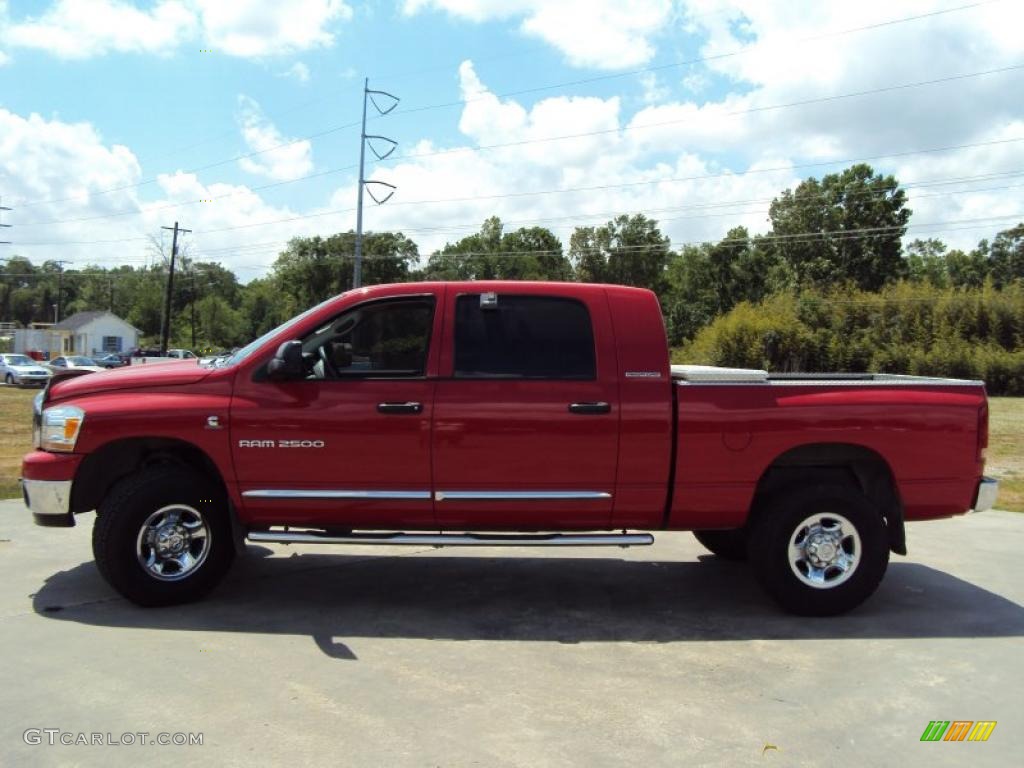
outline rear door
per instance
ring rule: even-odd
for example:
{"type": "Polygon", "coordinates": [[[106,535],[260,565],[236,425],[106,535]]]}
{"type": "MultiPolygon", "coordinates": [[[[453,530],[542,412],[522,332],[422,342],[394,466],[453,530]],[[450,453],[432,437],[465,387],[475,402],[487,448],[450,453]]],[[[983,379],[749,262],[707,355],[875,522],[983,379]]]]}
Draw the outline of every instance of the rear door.
{"type": "Polygon", "coordinates": [[[525,286],[496,293],[450,287],[446,299],[446,331],[434,408],[433,444],[435,514],[441,526],[491,529],[535,527],[539,529],[600,528],[610,524],[617,461],[619,408],[614,342],[604,289],[591,288],[571,297],[560,295],[556,286],[525,286]]]}

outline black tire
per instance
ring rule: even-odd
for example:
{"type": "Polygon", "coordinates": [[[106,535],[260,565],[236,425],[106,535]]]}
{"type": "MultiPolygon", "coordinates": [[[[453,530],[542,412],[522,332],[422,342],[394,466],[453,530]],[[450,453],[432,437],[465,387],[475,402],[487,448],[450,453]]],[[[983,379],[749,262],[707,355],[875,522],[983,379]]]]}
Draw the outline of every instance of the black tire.
{"type": "Polygon", "coordinates": [[[748,546],[749,558],[763,588],[786,610],[800,615],[827,616],[844,613],[858,606],[874,593],[886,571],[889,557],[888,537],[881,513],[858,489],[840,485],[817,485],[777,496],[759,512],[750,527],[748,546]],[[803,546],[814,544],[813,537],[816,531],[828,548],[823,550],[827,556],[833,553],[835,540],[841,538],[841,548],[849,555],[852,550],[859,549],[854,565],[843,571],[842,562],[816,569],[812,560],[820,551],[812,553],[803,546]],[[796,543],[802,551],[790,564],[790,541],[796,543]],[[825,525],[816,528],[802,525],[814,516],[820,516],[816,523],[825,525]],[[819,587],[810,585],[813,576],[819,576],[819,587]],[[848,535],[847,526],[856,534],[848,535]]]}
{"type": "MultiPolygon", "coordinates": [[[[95,560],[101,575],[118,592],[132,602],[142,606],[174,605],[198,600],[215,587],[227,572],[235,555],[227,501],[211,482],[194,471],[179,466],[163,465],[141,470],[119,481],[100,503],[93,529],[92,543],[95,560]],[[166,569],[162,577],[149,570],[140,559],[140,551],[155,556],[156,547],[142,542],[143,529],[150,518],[166,508],[184,518],[183,526],[195,525],[195,539],[190,535],[180,557],[187,555],[196,562],[187,572],[177,559],[170,558],[155,567],[166,569]],[[205,535],[196,523],[197,518],[205,528],[205,535]]],[[[160,529],[175,533],[173,523],[160,529]]]]}
{"type": "Polygon", "coordinates": [[[11,373],[7,373],[5,377],[5,383],[9,386],[13,386],[14,384],[14,379],[12,374],[11,373]]]}
{"type": "Polygon", "coordinates": [[[693,531],[695,538],[709,551],[720,558],[731,561],[746,561],[748,556],[747,547],[747,532],[745,528],[738,529],[718,530],[701,530],[693,531]]]}

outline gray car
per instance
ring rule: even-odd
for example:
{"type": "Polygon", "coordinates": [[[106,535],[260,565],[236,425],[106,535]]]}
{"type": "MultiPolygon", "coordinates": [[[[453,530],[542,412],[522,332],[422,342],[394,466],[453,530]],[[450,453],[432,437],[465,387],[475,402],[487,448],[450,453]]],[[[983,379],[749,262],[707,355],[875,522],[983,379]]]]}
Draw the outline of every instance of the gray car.
{"type": "Polygon", "coordinates": [[[1,354],[0,359],[0,376],[7,385],[44,387],[52,374],[48,368],[27,356],[22,354],[1,354]]]}

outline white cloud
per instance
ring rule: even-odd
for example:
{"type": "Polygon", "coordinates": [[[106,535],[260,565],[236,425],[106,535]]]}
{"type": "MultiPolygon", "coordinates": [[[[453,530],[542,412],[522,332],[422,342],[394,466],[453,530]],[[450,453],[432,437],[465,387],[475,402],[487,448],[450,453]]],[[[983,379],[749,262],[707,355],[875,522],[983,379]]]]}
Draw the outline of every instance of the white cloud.
{"type": "Polygon", "coordinates": [[[402,11],[409,16],[430,9],[476,22],[522,18],[520,28],[524,33],[541,39],[561,51],[573,66],[603,69],[614,69],[640,65],[650,60],[655,52],[651,39],[665,27],[672,15],[672,0],[633,0],[627,3],[620,0],[405,0],[402,11]]]}
{"type": "Polygon", "coordinates": [[[292,78],[303,84],[309,83],[311,76],[310,70],[307,65],[302,62],[295,62],[292,66],[280,74],[284,77],[292,78]]]}
{"type": "Polygon", "coordinates": [[[243,171],[277,180],[293,179],[309,173],[313,167],[311,142],[307,140],[293,141],[283,136],[273,124],[265,117],[257,101],[243,95],[238,98],[239,107],[237,117],[245,141],[250,151],[262,153],[251,157],[244,157],[239,160],[239,165],[243,171]]]}
{"type": "Polygon", "coordinates": [[[664,101],[669,95],[669,89],[659,81],[658,76],[651,71],[640,76],[640,82],[643,90],[642,99],[646,104],[653,104],[664,101]]]}
{"type": "Polygon", "coordinates": [[[167,53],[175,49],[182,39],[194,34],[195,19],[190,9],[180,0],[161,0],[150,10],[140,10],[121,0],[59,0],[41,15],[7,23],[5,31],[6,43],[10,46],[45,50],[61,58],[78,59],[114,52],[149,53],[167,53]]]}
{"type": "Polygon", "coordinates": [[[257,0],[160,0],[148,9],[140,9],[125,0],[58,0],[39,15],[4,21],[4,6],[0,4],[0,25],[8,46],[43,50],[63,59],[81,59],[112,53],[139,53],[168,54],[183,46],[207,47],[226,55],[242,57],[261,57],[287,54],[334,44],[333,25],[352,18],[352,9],[342,0],[290,0],[286,3],[269,3],[257,0]]]}
{"type": "MultiPolygon", "coordinates": [[[[200,182],[194,174],[179,172],[158,175],[155,197],[147,202],[140,199],[138,184],[142,181],[142,171],[134,154],[124,146],[107,144],[89,123],[67,123],[33,114],[25,117],[0,108],[0,174],[4,179],[5,203],[15,208],[5,220],[15,226],[7,231],[13,244],[6,254],[26,256],[39,265],[47,259],[65,259],[78,268],[88,264],[144,266],[154,258],[147,239],[176,219],[198,234],[187,236],[196,247],[193,254],[201,258],[204,250],[215,251],[210,257],[238,270],[241,279],[249,279],[259,272],[245,268],[256,259],[246,245],[267,238],[267,230],[244,228],[253,222],[292,218],[300,214],[287,208],[270,205],[244,185],[200,182]]],[[[307,233],[311,222],[301,220],[273,227],[273,236],[283,238],[307,233]]],[[[261,254],[258,261],[273,259],[261,254]]]]}
{"type": "Polygon", "coordinates": [[[229,55],[247,57],[277,55],[331,45],[335,39],[330,27],[336,22],[349,20],[352,16],[352,9],[341,0],[289,0],[285,2],[268,2],[262,0],[193,0],[199,10],[205,35],[210,47],[229,55]]]}

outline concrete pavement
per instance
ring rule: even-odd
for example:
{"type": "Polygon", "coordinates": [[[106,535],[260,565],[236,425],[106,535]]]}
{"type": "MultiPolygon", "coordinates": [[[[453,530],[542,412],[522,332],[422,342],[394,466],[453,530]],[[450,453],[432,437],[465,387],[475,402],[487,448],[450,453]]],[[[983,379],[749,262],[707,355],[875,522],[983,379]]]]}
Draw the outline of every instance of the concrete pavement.
{"type": "Polygon", "coordinates": [[[81,516],[75,529],[38,529],[19,500],[0,503],[0,765],[153,764],[411,766],[956,765],[1011,765],[1024,756],[1024,578],[1024,515],[996,512],[908,526],[909,558],[894,557],[879,593],[847,617],[811,620],[784,615],[761,593],[744,565],[717,562],[687,534],[660,534],[654,547],[607,550],[251,547],[221,588],[201,604],[165,609],[138,609],[113,594],[94,569],[89,544],[92,515],[81,516]],[[28,728],[58,728],[67,733],[203,732],[203,746],[46,746],[24,744],[28,728]],[[997,720],[988,743],[922,743],[918,740],[930,720],[997,720]]]}

